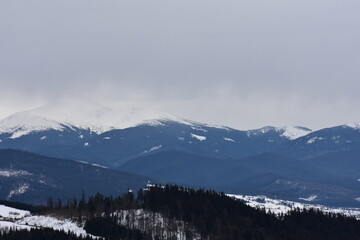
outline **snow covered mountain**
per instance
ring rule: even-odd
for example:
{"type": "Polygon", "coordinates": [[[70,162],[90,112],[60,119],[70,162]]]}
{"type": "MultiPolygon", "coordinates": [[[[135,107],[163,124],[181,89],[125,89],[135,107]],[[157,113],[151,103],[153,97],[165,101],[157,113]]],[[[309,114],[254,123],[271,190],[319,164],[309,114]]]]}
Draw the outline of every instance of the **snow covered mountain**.
{"type": "Polygon", "coordinates": [[[221,158],[235,158],[253,155],[263,152],[273,151],[282,144],[310,132],[308,128],[296,127],[286,127],[282,128],[268,127],[256,130],[242,131],[231,128],[200,123],[145,109],[124,107],[117,109],[94,105],[90,106],[68,108],[54,107],[40,108],[33,110],[14,114],[0,121],[0,148],[12,148],[21,149],[51,156],[81,160],[115,167],[130,159],[160,151],[173,150],[179,150],[205,156],[221,158]]]}
{"type": "MultiPolygon", "coordinates": [[[[114,109],[99,105],[94,107],[86,106],[62,109],[64,108],[43,107],[27,111],[19,112],[5,118],[0,121],[0,134],[11,134],[10,138],[13,139],[36,132],[51,130],[62,131],[67,128],[86,130],[97,134],[101,134],[108,131],[115,130],[124,129],[141,125],[148,125],[155,126],[162,125],[164,121],[169,121],[189,125],[194,127],[203,126],[230,130],[231,128],[200,123],[173,116],[168,114],[140,108],[124,107],[118,109],[114,109]]],[[[246,131],[248,136],[260,135],[272,132],[276,132],[282,137],[292,140],[310,133],[311,129],[295,126],[293,127],[284,127],[280,128],[272,127],[266,127],[259,129],[246,131]]]]}
{"type": "Polygon", "coordinates": [[[302,127],[268,127],[252,130],[244,131],[222,126],[215,126],[138,108],[111,109],[103,106],[89,107],[65,109],[59,108],[42,108],[15,114],[0,121],[0,149],[20,149],[52,157],[71,159],[104,166],[113,169],[126,171],[195,186],[216,188],[221,191],[228,189],[239,194],[246,190],[248,194],[272,194],[292,200],[312,194],[319,196],[318,200],[325,204],[329,203],[337,205],[358,205],[359,193],[357,189],[360,167],[358,159],[360,155],[360,124],[349,124],[315,131],[302,127]]]}
{"type": "Polygon", "coordinates": [[[249,130],[248,132],[248,136],[256,136],[273,133],[274,134],[278,135],[281,137],[286,138],[290,140],[293,140],[306,135],[312,132],[312,130],[304,127],[296,126],[290,126],[280,127],[282,128],[268,126],[259,129],[253,130],[249,130]]]}
{"type": "Polygon", "coordinates": [[[116,129],[122,129],[136,126],[142,124],[156,125],[161,124],[158,120],[168,120],[186,123],[189,123],[182,119],[163,113],[152,111],[146,109],[123,107],[118,109],[114,109],[104,106],[98,105],[96,106],[85,106],[69,108],[53,107],[46,107],[38,108],[33,110],[16,113],[0,121],[0,133],[11,133],[13,134],[9,137],[13,139],[35,132],[50,130],[62,131],[67,127],[69,128],[85,130],[99,134],[116,129]]]}
{"type": "Polygon", "coordinates": [[[14,114],[0,121],[0,148],[10,148],[21,149],[50,156],[80,160],[105,165],[111,167],[117,167],[131,159],[163,151],[175,150],[208,157],[223,158],[240,158],[267,152],[276,152],[302,158],[309,158],[326,154],[330,152],[346,151],[357,147],[360,143],[360,124],[351,124],[314,131],[304,127],[273,127],[269,126],[259,129],[243,131],[223,126],[215,126],[184,119],[166,114],[139,108],[124,107],[113,109],[99,105],[88,105],[80,107],[76,106],[70,108],[54,107],[45,107],[14,114]]]}
{"type": "Polygon", "coordinates": [[[312,132],[306,135],[293,140],[293,141],[284,144],[282,151],[284,153],[304,159],[308,159],[319,156],[331,153],[346,151],[352,151],[360,149],[360,124],[346,124],[344,125],[321,129],[317,131],[312,132]]]}

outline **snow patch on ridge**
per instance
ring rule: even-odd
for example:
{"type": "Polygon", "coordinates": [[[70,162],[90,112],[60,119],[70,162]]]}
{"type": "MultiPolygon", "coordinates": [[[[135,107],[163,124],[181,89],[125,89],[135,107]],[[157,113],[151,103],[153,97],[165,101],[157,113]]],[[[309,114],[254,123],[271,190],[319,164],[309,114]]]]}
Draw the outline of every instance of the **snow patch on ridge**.
{"type": "Polygon", "coordinates": [[[207,132],[209,132],[207,130],[197,127],[191,126],[191,127],[193,130],[202,131],[206,133],[207,132]]]}
{"type": "Polygon", "coordinates": [[[247,135],[248,137],[261,135],[264,134],[271,132],[277,132],[281,137],[289,139],[289,140],[293,140],[306,135],[312,132],[313,131],[309,129],[304,127],[294,126],[287,126],[278,128],[278,127],[267,126],[259,129],[251,130],[247,131],[247,135]]]}
{"type": "Polygon", "coordinates": [[[360,123],[350,123],[346,124],[343,126],[348,127],[358,130],[360,130],[360,123]]]}
{"type": "Polygon", "coordinates": [[[312,195],[306,198],[299,198],[299,200],[307,201],[310,202],[316,200],[318,196],[316,195],[312,195]]]}
{"type": "Polygon", "coordinates": [[[275,131],[276,129],[275,127],[267,126],[259,129],[249,130],[247,131],[247,135],[248,137],[262,135],[260,134],[264,134],[270,131],[275,131]]]}
{"type": "Polygon", "coordinates": [[[236,141],[230,138],[228,138],[224,137],[224,139],[225,141],[236,142],[236,141]]]}
{"type": "Polygon", "coordinates": [[[324,139],[326,138],[318,137],[314,137],[310,139],[307,141],[307,144],[311,144],[315,142],[316,141],[326,140],[324,139]]]}
{"type": "Polygon", "coordinates": [[[7,169],[9,170],[5,169],[0,169],[0,177],[18,177],[22,176],[33,175],[33,174],[23,170],[17,170],[7,169]]]}
{"type": "Polygon", "coordinates": [[[288,127],[284,127],[277,130],[279,131],[283,131],[283,133],[279,136],[287,138],[291,140],[293,140],[306,135],[312,132],[313,131],[307,128],[295,126],[286,126],[288,127]]]}
{"type": "Polygon", "coordinates": [[[163,147],[161,146],[163,145],[157,145],[159,146],[155,146],[149,149],[150,150],[145,150],[144,153],[147,153],[158,150],[163,147]]]}
{"type": "Polygon", "coordinates": [[[191,137],[196,139],[200,141],[205,141],[206,139],[206,137],[204,136],[202,136],[191,133],[191,137]]]}
{"type": "Polygon", "coordinates": [[[91,164],[92,166],[101,168],[108,169],[108,167],[98,164],[91,164]]]}
{"type": "Polygon", "coordinates": [[[12,198],[12,196],[16,195],[20,195],[23,194],[28,191],[29,187],[30,187],[29,184],[25,183],[24,184],[20,184],[16,189],[11,190],[7,197],[8,200],[12,198]]]}

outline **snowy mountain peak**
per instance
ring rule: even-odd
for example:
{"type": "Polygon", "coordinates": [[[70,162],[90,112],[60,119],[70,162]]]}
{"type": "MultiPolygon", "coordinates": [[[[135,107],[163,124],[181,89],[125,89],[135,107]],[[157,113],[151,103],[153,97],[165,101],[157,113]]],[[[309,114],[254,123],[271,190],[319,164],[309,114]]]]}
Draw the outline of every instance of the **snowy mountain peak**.
{"type": "MultiPolygon", "coordinates": [[[[150,110],[145,108],[133,107],[126,105],[116,108],[112,108],[97,104],[76,105],[76,104],[56,105],[43,107],[27,111],[16,113],[0,121],[0,134],[5,133],[11,134],[10,138],[14,139],[30,133],[48,130],[53,130],[62,131],[66,128],[77,129],[84,129],[99,134],[116,129],[123,129],[143,125],[160,126],[170,122],[175,122],[192,126],[201,129],[201,127],[219,128],[224,130],[231,131],[231,128],[206,124],[201,123],[184,119],[167,114],[150,110]]],[[[248,136],[256,136],[272,132],[274,132],[282,137],[292,140],[308,134],[312,131],[307,128],[297,126],[291,127],[286,127],[278,128],[270,126],[247,131],[248,136]]],[[[360,124],[355,125],[351,125],[360,129],[360,124]]]]}
{"type": "Polygon", "coordinates": [[[347,127],[348,127],[358,130],[360,130],[360,123],[349,123],[342,126],[347,127]]]}
{"type": "Polygon", "coordinates": [[[0,133],[11,133],[10,138],[14,139],[30,133],[36,131],[43,131],[51,129],[57,130],[61,131],[64,127],[63,125],[56,121],[40,116],[39,116],[30,112],[26,111],[24,112],[20,112],[12,115],[0,121],[0,133]]]}
{"type": "Polygon", "coordinates": [[[268,132],[272,131],[276,131],[276,128],[271,126],[267,126],[259,129],[249,130],[247,131],[247,135],[250,137],[251,136],[255,136],[268,133],[268,132]]]}
{"type": "Polygon", "coordinates": [[[277,127],[267,126],[259,129],[253,130],[248,131],[248,136],[254,136],[264,134],[271,132],[276,132],[281,135],[280,136],[288,139],[293,140],[300,137],[304,136],[313,131],[309,129],[304,127],[294,126],[287,126],[279,128],[277,127]]]}
{"type": "Polygon", "coordinates": [[[277,129],[279,130],[277,131],[282,132],[281,136],[287,138],[291,140],[293,140],[306,135],[312,132],[312,130],[304,127],[296,126],[287,126],[285,127],[277,129]]]}
{"type": "Polygon", "coordinates": [[[10,138],[17,138],[30,133],[31,132],[37,132],[51,129],[61,131],[66,127],[90,130],[98,134],[115,129],[122,129],[145,124],[154,126],[158,125],[162,125],[164,121],[175,121],[190,125],[193,124],[189,121],[163,113],[152,111],[146,109],[131,107],[125,107],[114,109],[99,105],[87,105],[85,106],[61,107],[57,106],[37,108],[33,110],[16,113],[0,121],[0,133],[11,133],[10,138]]]}

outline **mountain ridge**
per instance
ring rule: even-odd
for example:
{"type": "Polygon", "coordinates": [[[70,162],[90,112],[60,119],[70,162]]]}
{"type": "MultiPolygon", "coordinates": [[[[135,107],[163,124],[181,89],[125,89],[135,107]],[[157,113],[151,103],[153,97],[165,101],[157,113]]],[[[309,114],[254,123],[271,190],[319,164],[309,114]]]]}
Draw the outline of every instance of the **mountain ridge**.
{"type": "MultiPolygon", "coordinates": [[[[257,189],[247,194],[274,194],[288,197],[292,200],[306,199],[313,195],[319,196],[319,201],[331,204],[358,205],[360,197],[357,187],[360,179],[357,161],[359,155],[357,151],[360,147],[360,128],[358,124],[348,124],[314,131],[303,127],[266,127],[254,130],[244,131],[222,126],[215,126],[177,118],[163,118],[139,123],[123,129],[112,129],[102,132],[93,131],[90,125],[67,125],[66,121],[54,126],[54,121],[25,113],[30,120],[11,121],[14,132],[0,132],[0,149],[10,148],[24,150],[51,157],[76,160],[99,165],[118,170],[122,168],[127,171],[162,178],[166,180],[205,187],[213,187],[230,192],[249,191],[257,189]],[[31,123],[31,119],[41,127],[43,122],[50,125],[50,130],[39,127],[39,131],[30,131],[21,135],[25,129],[16,126],[31,123]],[[218,181],[209,173],[214,173],[218,181]],[[12,137],[15,132],[19,136],[12,137]],[[189,168],[198,169],[195,172],[189,168]]],[[[99,112],[110,112],[109,108],[99,112]]]]}
{"type": "Polygon", "coordinates": [[[36,204],[44,204],[49,196],[55,199],[67,200],[75,196],[79,198],[82,191],[86,194],[95,194],[100,191],[106,195],[118,195],[127,192],[129,188],[135,190],[144,187],[151,178],[113,170],[102,167],[67,159],[52,158],[20,150],[0,149],[0,199],[4,199],[36,204]]]}
{"type": "MultiPolygon", "coordinates": [[[[179,150],[209,157],[224,158],[239,158],[258,154],[262,152],[275,152],[287,154],[291,156],[305,158],[328,153],[330,151],[342,151],[359,140],[360,136],[359,125],[355,124],[347,124],[336,127],[322,129],[314,131],[308,128],[296,126],[292,127],[275,127],[269,126],[257,129],[244,131],[228,127],[205,124],[168,115],[138,111],[128,107],[129,112],[116,111],[102,106],[98,108],[84,109],[85,115],[74,108],[63,117],[64,123],[45,117],[57,115],[46,108],[14,114],[0,121],[0,148],[12,148],[25,150],[54,157],[66,158],[94,163],[111,167],[116,167],[131,159],[156,152],[172,150],[179,150]],[[349,138],[341,145],[336,141],[332,143],[324,141],[323,131],[328,131],[327,138],[338,138],[334,129],[348,132],[349,138]],[[88,125],[81,121],[72,126],[70,121],[65,121],[69,117],[73,116],[72,124],[78,119],[90,115],[88,125]],[[323,142],[326,146],[316,147],[318,142],[323,142]],[[117,115],[125,115],[119,119],[113,119],[117,115]],[[119,123],[123,119],[127,119],[127,123],[119,123]],[[150,119],[145,116],[163,118],[150,119]],[[109,124],[118,122],[117,126],[109,124]],[[83,117],[75,117],[78,115],[83,114],[83,117]],[[92,116],[96,120],[91,120],[92,116]]],[[[58,112],[54,108],[53,112],[58,112]]]]}
{"type": "Polygon", "coordinates": [[[70,110],[58,110],[44,107],[31,110],[14,113],[0,120],[0,133],[13,133],[12,138],[17,138],[32,132],[37,132],[47,130],[62,130],[66,127],[88,130],[97,134],[101,134],[108,131],[115,130],[120,130],[145,124],[148,125],[161,125],[163,121],[171,121],[189,125],[194,127],[199,126],[203,126],[224,129],[233,129],[246,132],[250,135],[267,132],[269,129],[282,132],[283,136],[292,140],[299,137],[303,136],[305,132],[312,132],[309,128],[297,126],[274,127],[270,126],[257,129],[245,130],[241,130],[225,126],[202,123],[178,117],[164,113],[152,111],[145,109],[128,107],[120,109],[113,109],[103,106],[98,106],[97,108],[83,111],[76,108],[70,108],[70,110]]]}

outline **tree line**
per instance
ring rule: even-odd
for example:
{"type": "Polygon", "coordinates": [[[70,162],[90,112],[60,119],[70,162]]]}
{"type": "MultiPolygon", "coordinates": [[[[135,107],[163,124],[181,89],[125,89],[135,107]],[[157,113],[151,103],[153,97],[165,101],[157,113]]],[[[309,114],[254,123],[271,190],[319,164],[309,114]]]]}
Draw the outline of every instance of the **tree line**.
{"type": "MultiPolygon", "coordinates": [[[[139,231],[135,229],[131,229],[119,225],[119,221],[113,213],[121,210],[142,209],[147,211],[160,213],[166,217],[180,220],[193,227],[200,235],[202,239],[221,240],[225,239],[234,240],[248,239],[269,240],[275,239],[294,240],[344,240],[358,240],[360,235],[360,222],[353,217],[347,217],[340,214],[324,213],[318,210],[295,209],[287,214],[277,216],[271,213],[267,213],[263,210],[251,208],[241,201],[230,198],[223,193],[201,189],[197,190],[173,185],[151,187],[147,190],[141,190],[135,195],[131,192],[115,198],[104,196],[99,193],[86,199],[85,194],[79,199],[74,198],[64,203],[49,199],[48,204],[43,212],[69,217],[80,222],[85,222],[85,229],[89,233],[109,239],[153,239],[146,231],[139,231]]],[[[188,232],[189,236],[194,233],[188,232]]]]}
{"type": "Polygon", "coordinates": [[[20,230],[14,231],[16,230],[11,230],[7,232],[0,232],[0,239],[3,240],[57,240],[93,240],[93,238],[89,237],[78,236],[74,234],[73,233],[55,230],[48,228],[42,228],[42,229],[20,230]]]}

